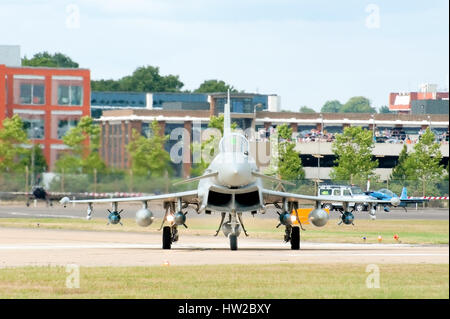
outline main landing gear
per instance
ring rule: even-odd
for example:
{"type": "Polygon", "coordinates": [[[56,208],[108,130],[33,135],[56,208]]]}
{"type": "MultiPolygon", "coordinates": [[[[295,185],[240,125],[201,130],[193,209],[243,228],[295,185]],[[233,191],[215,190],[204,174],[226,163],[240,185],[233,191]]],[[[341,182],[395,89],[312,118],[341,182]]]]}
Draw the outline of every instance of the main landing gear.
{"type": "Polygon", "coordinates": [[[293,250],[299,250],[300,248],[300,228],[299,226],[285,225],[285,232],[284,239],[285,243],[290,242],[292,251],[293,250]]]}
{"type": "Polygon", "coordinates": [[[276,212],[279,216],[279,224],[275,227],[277,228],[282,225],[286,226],[285,227],[285,231],[284,240],[286,242],[290,242],[292,250],[300,250],[300,235],[301,223],[297,212],[298,206],[296,202],[288,202],[290,203],[285,202],[283,210],[278,204],[274,204],[274,206],[283,212],[276,212]],[[293,224],[297,222],[299,226],[293,224]],[[292,211],[296,212],[293,214],[291,214],[292,211]]]}
{"type": "Polygon", "coordinates": [[[164,203],[165,212],[161,226],[159,230],[163,229],[162,230],[162,249],[171,249],[172,243],[177,242],[179,238],[178,230],[178,226],[183,226],[186,228],[188,228],[186,224],[185,225],[187,212],[183,213],[182,209],[188,208],[186,203],[183,207],[181,204],[181,200],[178,200],[176,210],[175,207],[175,203],[164,203]],[[167,221],[171,226],[163,226],[167,221]]]}

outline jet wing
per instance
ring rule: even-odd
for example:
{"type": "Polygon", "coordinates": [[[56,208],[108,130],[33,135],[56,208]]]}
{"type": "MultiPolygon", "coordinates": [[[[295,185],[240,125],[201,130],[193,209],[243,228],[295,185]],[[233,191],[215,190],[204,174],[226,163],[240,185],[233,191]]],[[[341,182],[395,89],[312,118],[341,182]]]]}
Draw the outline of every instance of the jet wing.
{"type": "Polygon", "coordinates": [[[395,199],[395,203],[391,200],[367,199],[358,199],[346,196],[318,196],[306,195],[291,193],[262,189],[262,193],[265,203],[277,203],[281,202],[285,199],[289,201],[295,201],[318,202],[323,202],[327,201],[338,202],[364,203],[383,204],[390,204],[395,206],[399,205],[395,199]]]}
{"type": "Polygon", "coordinates": [[[194,203],[198,203],[198,190],[190,190],[192,191],[187,191],[175,193],[171,193],[158,195],[151,195],[135,197],[115,198],[95,199],[75,200],[71,200],[67,197],[62,199],[60,202],[65,205],[71,203],[93,203],[129,202],[157,201],[162,201],[160,202],[169,201],[175,201],[180,198],[183,202],[194,203]]]}

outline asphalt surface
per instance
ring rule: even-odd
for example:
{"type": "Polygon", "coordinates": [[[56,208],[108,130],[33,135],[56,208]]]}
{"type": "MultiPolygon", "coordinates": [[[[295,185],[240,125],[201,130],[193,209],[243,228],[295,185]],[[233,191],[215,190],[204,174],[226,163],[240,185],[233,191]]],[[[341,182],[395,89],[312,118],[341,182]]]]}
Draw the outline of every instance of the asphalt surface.
{"type": "MultiPolygon", "coordinates": [[[[301,242],[301,251],[291,251],[290,245],[278,240],[259,239],[239,237],[239,251],[229,251],[229,240],[223,236],[196,236],[182,235],[179,242],[175,243],[170,251],[161,249],[161,234],[149,233],[127,233],[112,231],[93,231],[57,230],[38,228],[12,228],[0,227],[0,267],[39,265],[58,265],[77,264],[81,266],[134,266],[157,265],[252,264],[285,263],[449,263],[449,245],[359,244],[316,243],[301,242]]],[[[69,206],[64,208],[57,204],[51,208],[42,202],[27,208],[24,203],[15,204],[0,202],[0,218],[86,218],[86,205],[69,206]]],[[[449,211],[444,209],[432,209],[420,210],[410,209],[407,213],[402,210],[394,210],[389,213],[381,211],[376,216],[380,219],[422,219],[449,220],[449,211]]],[[[124,209],[123,218],[134,218],[136,211],[140,208],[139,204],[128,204],[119,206],[124,209]]],[[[109,205],[94,205],[94,218],[106,218],[109,205]]],[[[163,214],[162,206],[154,205],[149,207],[154,213],[156,218],[161,218],[163,214]]],[[[210,216],[198,215],[192,211],[188,218],[213,218],[219,220],[219,213],[210,216]]],[[[277,219],[276,212],[270,210],[264,215],[257,215],[256,217],[277,219]]],[[[367,212],[355,213],[357,219],[370,219],[367,212]]],[[[339,217],[338,213],[333,212],[331,217],[339,217]]]]}
{"type": "Polygon", "coordinates": [[[74,264],[81,266],[124,266],[179,265],[245,264],[302,263],[314,264],[319,263],[398,264],[449,263],[449,245],[366,244],[342,244],[301,242],[301,250],[291,250],[289,245],[278,240],[268,240],[239,237],[239,251],[229,251],[228,239],[224,237],[200,236],[184,236],[168,250],[161,249],[161,234],[86,231],[64,230],[54,230],[38,228],[19,229],[1,227],[0,232],[0,267],[31,266],[50,266],[74,264]]]}
{"type": "MultiPolygon", "coordinates": [[[[38,202],[35,208],[33,202],[30,207],[26,207],[25,202],[21,203],[20,202],[12,204],[4,201],[0,201],[0,218],[42,218],[46,217],[65,218],[86,218],[86,213],[87,205],[78,204],[75,206],[70,205],[64,209],[59,203],[47,207],[45,203],[41,201],[38,202]]],[[[446,209],[429,208],[416,210],[415,207],[410,207],[407,212],[401,208],[393,209],[388,213],[381,210],[376,213],[377,219],[414,219],[437,220],[449,220],[449,211],[446,209]]],[[[140,208],[140,204],[121,204],[118,209],[124,209],[123,218],[134,218],[136,211],[140,208]]],[[[94,209],[93,218],[107,217],[107,209],[111,209],[111,206],[106,204],[94,205],[94,209]]],[[[163,208],[159,205],[150,205],[149,208],[157,219],[163,217],[163,208]]],[[[268,209],[266,214],[260,214],[255,216],[255,218],[268,218],[277,219],[276,210],[268,209]]],[[[355,219],[370,219],[368,212],[355,212],[355,219]]],[[[204,218],[204,214],[198,215],[192,209],[187,217],[192,218],[204,218]]],[[[332,212],[330,218],[339,218],[339,212],[332,212]]],[[[214,214],[210,217],[217,218],[221,218],[219,213],[214,214]]],[[[252,215],[248,214],[248,217],[252,215]]]]}

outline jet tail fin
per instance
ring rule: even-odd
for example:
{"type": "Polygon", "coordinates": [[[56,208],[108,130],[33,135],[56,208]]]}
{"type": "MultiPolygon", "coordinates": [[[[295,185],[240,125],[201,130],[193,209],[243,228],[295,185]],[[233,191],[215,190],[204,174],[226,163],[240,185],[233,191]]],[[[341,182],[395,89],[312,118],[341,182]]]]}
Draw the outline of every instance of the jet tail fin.
{"type": "Polygon", "coordinates": [[[231,104],[230,93],[230,89],[228,89],[227,96],[227,102],[224,106],[224,136],[230,134],[231,132],[231,116],[230,112],[231,104]]]}
{"type": "Polygon", "coordinates": [[[401,200],[409,198],[407,196],[407,189],[408,188],[404,187],[403,186],[400,198],[401,200]]]}

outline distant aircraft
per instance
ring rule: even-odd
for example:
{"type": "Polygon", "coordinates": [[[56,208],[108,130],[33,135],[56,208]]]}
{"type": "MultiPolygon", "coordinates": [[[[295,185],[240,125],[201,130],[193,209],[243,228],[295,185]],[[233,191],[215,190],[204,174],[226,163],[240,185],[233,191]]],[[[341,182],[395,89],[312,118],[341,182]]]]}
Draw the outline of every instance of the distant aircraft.
{"type": "Polygon", "coordinates": [[[60,201],[62,198],[67,197],[75,198],[75,197],[88,199],[91,198],[110,198],[115,196],[126,197],[133,197],[145,195],[142,193],[103,193],[81,192],[76,193],[70,192],[53,192],[47,191],[44,187],[39,185],[32,186],[31,192],[0,192],[0,199],[13,199],[17,197],[21,198],[26,197],[26,205],[28,208],[33,200],[41,200],[46,202],[47,206],[53,206],[53,201],[60,201]]]}
{"type": "MultiPolygon", "coordinates": [[[[238,237],[242,231],[248,236],[242,217],[243,212],[249,212],[253,215],[260,213],[264,214],[269,206],[275,207],[279,216],[279,225],[285,225],[284,241],[291,243],[291,249],[296,250],[300,249],[300,227],[295,225],[296,220],[301,227],[297,209],[301,200],[314,203],[315,208],[309,213],[308,218],[311,223],[318,227],[324,226],[329,220],[329,214],[321,208],[321,201],[343,202],[343,208],[341,218],[342,222],[348,225],[353,224],[354,217],[348,202],[360,202],[360,200],[347,197],[312,196],[265,189],[262,182],[263,179],[273,180],[284,184],[289,183],[263,174],[259,172],[254,159],[249,154],[249,142],[243,135],[231,132],[230,101],[230,96],[228,91],[228,100],[224,108],[224,134],[219,143],[219,152],[202,176],[185,180],[184,182],[199,181],[197,189],[176,193],[126,198],[120,198],[77,200],[70,200],[67,196],[60,201],[64,206],[70,203],[84,203],[88,204],[87,219],[91,218],[94,203],[102,203],[111,202],[113,211],[108,210],[108,220],[110,224],[121,224],[121,214],[123,210],[119,211],[118,204],[124,202],[142,202],[142,208],[136,212],[136,221],[138,225],[145,227],[150,225],[154,219],[153,214],[148,208],[148,201],[157,201],[162,202],[165,212],[160,229],[162,229],[162,249],[170,249],[172,244],[179,240],[178,226],[186,226],[187,207],[193,207],[197,213],[211,214],[212,211],[221,213],[221,220],[215,235],[222,231],[229,240],[231,250],[238,250],[238,237]],[[163,225],[168,222],[168,226],[163,225]]],[[[400,203],[398,198],[392,196],[391,200],[364,199],[370,206],[370,210],[374,212],[377,204],[391,204],[396,206],[400,203]]]]}
{"type": "MultiPolygon", "coordinates": [[[[427,202],[429,201],[428,199],[420,198],[408,198],[407,193],[407,188],[403,186],[402,191],[400,197],[388,189],[384,188],[380,189],[376,191],[367,191],[366,194],[380,200],[390,200],[394,198],[398,198],[400,202],[400,204],[396,206],[403,207],[407,212],[407,205],[410,204],[415,204],[427,202]]],[[[389,212],[389,204],[386,204],[383,209],[387,212],[389,212]]]]}
{"type": "Polygon", "coordinates": [[[21,197],[26,196],[26,206],[29,207],[32,200],[41,200],[46,202],[47,206],[53,206],[53,201],[61,200],[65,196],[69,195],[69,193],[50,193],[46,191],[44,187],[36,185],[37,186],[33,186],[31,192],[0,192],[0,197],[12,199],[10,198],[21,197]]]}

